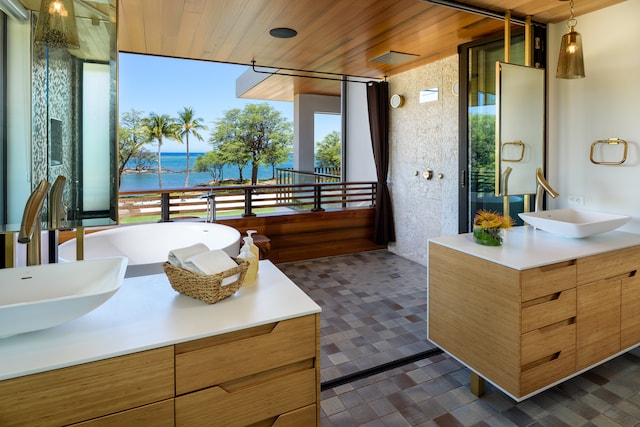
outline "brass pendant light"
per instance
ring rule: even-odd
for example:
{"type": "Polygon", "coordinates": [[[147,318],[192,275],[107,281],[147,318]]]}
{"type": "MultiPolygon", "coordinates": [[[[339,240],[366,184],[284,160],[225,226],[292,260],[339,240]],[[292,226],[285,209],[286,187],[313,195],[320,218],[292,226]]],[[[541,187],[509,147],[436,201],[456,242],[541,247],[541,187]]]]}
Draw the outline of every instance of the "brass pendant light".
{"type": "Polygon", "coordinates": [[[577,23],[574,14],[573,0],[570,0],[570,18],[567,22],[567,27],[569,28],[569,32],[563,35],[561,43],[558,63],[556,77],[566,79],[576,79],[585,77],[583,54],[582,41],[581,34],[575,31],[577,23]]]}
{"type": "Polygon", "coordinates": [[[50,47],[57,47],[78,49],[80,46],[75,14],[73,0],[42,0],[34,37],[36,43],[45,44],[50,47]]]}

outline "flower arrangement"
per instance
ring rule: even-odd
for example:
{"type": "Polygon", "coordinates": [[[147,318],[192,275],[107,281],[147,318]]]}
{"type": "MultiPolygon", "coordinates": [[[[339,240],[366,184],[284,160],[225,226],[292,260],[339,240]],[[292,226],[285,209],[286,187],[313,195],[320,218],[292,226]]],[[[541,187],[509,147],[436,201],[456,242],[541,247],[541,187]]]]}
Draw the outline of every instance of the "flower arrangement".
{"type": "Polygon", "coordinates": [[[512,228],[513,224],[513,220],[508,216],[503,216],[495,212],[484,210],[479,210],[474,217],[474,226],[473,235],[474,239],[477,243],[489,246],[498,246],[502,244],[502,237],[501,233],[502,229],[512,228]]]}

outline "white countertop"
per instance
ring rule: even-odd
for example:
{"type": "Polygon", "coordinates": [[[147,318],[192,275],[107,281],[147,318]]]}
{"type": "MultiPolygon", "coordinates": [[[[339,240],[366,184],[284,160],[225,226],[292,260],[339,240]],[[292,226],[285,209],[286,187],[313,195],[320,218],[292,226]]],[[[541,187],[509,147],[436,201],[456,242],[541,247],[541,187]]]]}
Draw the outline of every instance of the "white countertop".
{"type": "Polygon", "coordinates": [[[260,261],[258,282],[243,286],[233,296],[211,305],[178,293],[172,289],[164,274],[137,277],[125,279],[120,290],[107,302],[92,312],[65,324],[45,330],[18,335],[0,340],[0,380],[22,376],[151,349],[320,312],[321,308],[269,261],[260,261]]]}
{"type": "Polygon", "coordinates": [[[428,241],[517,270],[522,270],[606,252],[633,246],[640,245],[640,234],[617,231],[613,231],[581,239],[558,236],[529,226],[524,226],[512,228],[503,233],[504,238],[502,246],[494,247],[481,245],[474,242],[472,233],[434,238],[428,241]]]}

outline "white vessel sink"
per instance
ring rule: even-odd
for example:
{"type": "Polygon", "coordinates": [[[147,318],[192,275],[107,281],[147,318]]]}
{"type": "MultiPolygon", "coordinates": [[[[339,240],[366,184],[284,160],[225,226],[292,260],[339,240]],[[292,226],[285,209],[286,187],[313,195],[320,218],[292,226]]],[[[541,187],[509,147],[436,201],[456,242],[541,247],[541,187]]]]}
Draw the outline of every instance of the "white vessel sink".
{"type": "Polygon", "coordinates": [[[109,299],[121,287],[128,260],[123,256],[110,258],[4,269],[0,269],[0,338],[53,327],[77,318],[95,309],[109,299]]]}
{"type": "Polygon", "coordinates": [[[565,209],[547,210],[534,213],[519,213],[520,218],[527,223],[537,228],[551,233],[574,238],[582,238],[606,232],[611,231],[623,225],[630,220],[629,216],[604,213],[567,208],[565,209]]]}

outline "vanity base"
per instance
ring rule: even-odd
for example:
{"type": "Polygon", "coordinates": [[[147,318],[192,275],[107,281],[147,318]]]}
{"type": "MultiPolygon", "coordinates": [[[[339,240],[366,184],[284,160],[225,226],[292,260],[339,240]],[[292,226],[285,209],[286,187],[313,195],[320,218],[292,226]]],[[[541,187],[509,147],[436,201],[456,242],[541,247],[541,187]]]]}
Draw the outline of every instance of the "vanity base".
{"type": "MultiPolygon", "coordinates": [[[[640,345],[640,273],[640,245],[602,250],[602,242],[597,240],[566,243],[580,248],[582,256],[573,258],[569,252],[547,264],[525,268],[514,268],[501,261],[513,254],[521,259],[526,259],[526,244],[515,240],[517,233],[506,246],[479,250],[483,257],[452,247],[450,240],[460,239],[464,245],[471,236],[463,235],[448,238],[446,246],[430,240],[429,247],[429,287],[428,306],[429,324],[428,339],[471,370],[471,391],[481,396],[484,378],[518,402],[523,400],[603,363],[640,345]],[[512,243],[521,251],[525,247],[525,254],[507,246],[512,243]],[[589,244],[595,248],[592,255],[588,252],[589,244]],[[496,256],[495,262],[487,254],[496,256]]],[[[539,235],[522,234],[528,242],[539,243],[541,248],[533,248],[542,252],[545,242],[539,235]]]]}

